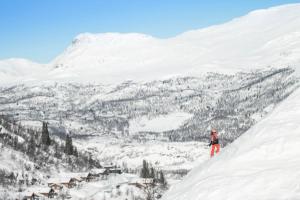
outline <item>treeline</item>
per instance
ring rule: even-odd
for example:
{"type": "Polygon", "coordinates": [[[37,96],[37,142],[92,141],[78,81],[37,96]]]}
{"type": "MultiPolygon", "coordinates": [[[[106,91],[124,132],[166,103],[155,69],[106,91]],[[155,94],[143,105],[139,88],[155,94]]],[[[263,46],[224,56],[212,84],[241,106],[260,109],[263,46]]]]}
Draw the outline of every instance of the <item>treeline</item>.
{"type": "Polygon", "coordinates": [[[162,170],[158,170],[156,169],[149,163],[145,160],[143,160],[143,163],[142,168],[140,173],[140,177],[142,178],[146,178],[153,179],[153,183],[156,184],[156,183],[160,184],[163,188],[167,188],[168,186],[167,180],[166,179],[162,170]]]}
{"type": "MultiPolygon", "coordinates": [[[[252,75],[247,73],[238,75],[241,77],[235,79],[240,81],[227,88],[226,87],[217,95],[217,98],[212,97],[208,98],[204,92],[200,97],[188,100],[183,109],[192,110],[194,115],[192,118],[187,120],[183,126],[176,130],[164,132],[164,136],[168,138],[171,141],[209,141],[209,130],[211,126],[217,128],[220,133],[220,140],[223,146],[229,144],[255,124],[258,120],[262,118],[273,108],[270,107],[274,106],[289,96],[293,91],[299,87],[299,80],[297,77],[293,76],[294,70],[290,68],[285,68],[283,69],[276,69],[262,72],[258,72],[252,75]]],[[[219,82],[220,80],[215,79],[219,82]]]]}
{"type": "MultiPolygon", "coordinates": [[[[72,137],[69,135],[66,136],[65,141],[58,139],[51,138],[49,134],[47,123],[43,121],[41,130],[36,130],[22,126],[4,116],[0,116],[0,124],[4,129],[0,128],[0,143],[4,146],[10,147],[16,151],[23,153],[29,158],[27,159],[34,163],[34,169],[30,166],[25,165],[23,171],[42,170],[50,170],[51,167],[59,168],[60,166],[71,171],[77,171],[96,167],[97,168],[101,167],[100,163],[88,153],[83,151],[78,151],[72,142],[72,137]]],[[[21,179],[23,184],[33,184],[37,181],[27,180],[19,177],[24,175],[14,173],[6,174],[5,171],[0,171],[0,184],[4,185],[9,183],[11,185],[17,183],[17,179],[21,179]]],[[[17,159],[13,154],[13,159],[17,159]]]]}

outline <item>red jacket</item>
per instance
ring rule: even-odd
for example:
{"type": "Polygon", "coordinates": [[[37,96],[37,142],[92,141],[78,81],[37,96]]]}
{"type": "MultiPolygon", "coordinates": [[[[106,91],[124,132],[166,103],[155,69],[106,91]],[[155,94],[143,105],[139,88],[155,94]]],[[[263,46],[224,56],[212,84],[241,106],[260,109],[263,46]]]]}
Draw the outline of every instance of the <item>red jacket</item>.
{"type": "Polygon", "coordinates": [[[211,133],[211,143],[212,145],[217,144],[219,144],[218,136],[217,133],[211,133]]]}

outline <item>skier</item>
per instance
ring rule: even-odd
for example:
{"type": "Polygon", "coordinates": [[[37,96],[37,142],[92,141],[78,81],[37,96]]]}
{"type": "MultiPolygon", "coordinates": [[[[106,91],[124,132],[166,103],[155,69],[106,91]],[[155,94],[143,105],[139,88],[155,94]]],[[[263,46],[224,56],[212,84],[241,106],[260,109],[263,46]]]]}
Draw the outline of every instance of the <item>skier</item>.
{"type": "Polygon", "coordinates": [[[211,140],[209,146],[213,146],[211,148],[211,152],[210,156],[213,157],[216,150],[216,153],[219,153],[220,149],[220,146],[218,138],[217,131],[216,129],[212,129],[211,132],[211,140]]]}

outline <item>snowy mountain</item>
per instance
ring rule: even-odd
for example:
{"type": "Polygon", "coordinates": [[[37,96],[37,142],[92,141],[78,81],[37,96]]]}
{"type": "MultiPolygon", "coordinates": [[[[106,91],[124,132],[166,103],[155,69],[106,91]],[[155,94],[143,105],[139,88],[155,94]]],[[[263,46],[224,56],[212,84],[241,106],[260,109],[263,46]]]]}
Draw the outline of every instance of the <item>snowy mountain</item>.
{"type": "Polygon", "coordinates": [[[186,32],[173,38],[164,39],[160,39],[145,35],[139,34],[120,34],[116,33],[96,34],[92,34],[88,33],[77,36],[67,50],[53,61],[52,64],[57,67],[53,72],[54,75],[71,75],[75,78],[93,77],[92,79],[110,82],[129,80],[150,80],[175,75],[201,75],[201,73],[209,71],[228,73],[251,69],[264,68],[269,66],[276,67],[289,66],[298,67],[300,63],[299,52],[300,54],[300,30],[299,26],[300,22],[300,4],[295,4],[276,7],[264,10],[260,10],[252,12],[245,16],[233,20],[227,23],[203,29],[186,32]]]}
{"type": "Polygon", "coordinates": [[[23,61],[5,60],[0,62],[0,70],[1,82],[8,82],[21,75],[25,76],[23,81],[44,80],[82,81],[108,83],[119,83],[127,80],[142,81],[149,81],[155,79],[163,79],[174,76],[199,76],[206,72],[233,73],[245,70],[272,67],[291,67],[299,69],[300,60],[299,56],[300,50],[300,4],[290,4],[251,12],[245,16],[234,19],[227,23],[197,30],[189,31],[172,38],[160,39],[147,35],[135,33],[108,33],[96,34],[86,33],[78,35],[64,52],[53,60],[47,68],[39,69],[38,65],[29,63],[31,68],[26,69],[24,74],[24,67],[29,65],[23,61]],[[42,74],[41,78],[35,74],[42,74]]]}
{"type": "Polygon", "coordinates": [[[255,199],[274,199],[278,200],[289,199],[300,199],[299,185],[300,171],[300,153],[298,148],[300,144],[300,91],[299,89],[282,103],[269,115],[223,150],[219,155],[194,169],[187,175],[183,181],[176,185],[164,196],[163,200],[197,200],[214,199],[218,200],[255,199]]]}

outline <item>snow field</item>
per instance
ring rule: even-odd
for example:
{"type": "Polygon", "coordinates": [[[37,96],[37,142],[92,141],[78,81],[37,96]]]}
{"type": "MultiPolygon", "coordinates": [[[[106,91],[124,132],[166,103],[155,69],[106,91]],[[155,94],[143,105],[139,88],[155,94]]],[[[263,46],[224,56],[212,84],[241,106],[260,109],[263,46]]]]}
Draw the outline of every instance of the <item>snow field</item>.
{"type": "Polygon", "coordinates": [[[193,115],[189,113],[179,112],[175,112],[177,113],[171,113],[167,115],[159,116],[152,119],[148,119],[146,116],[136,119],[133,120],[129,122],[129,133],[146,132],[161,132],[178,129],[186,120],[191,118],[193,115]]]}

